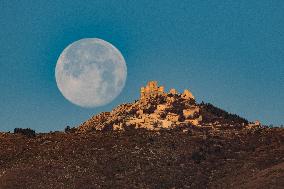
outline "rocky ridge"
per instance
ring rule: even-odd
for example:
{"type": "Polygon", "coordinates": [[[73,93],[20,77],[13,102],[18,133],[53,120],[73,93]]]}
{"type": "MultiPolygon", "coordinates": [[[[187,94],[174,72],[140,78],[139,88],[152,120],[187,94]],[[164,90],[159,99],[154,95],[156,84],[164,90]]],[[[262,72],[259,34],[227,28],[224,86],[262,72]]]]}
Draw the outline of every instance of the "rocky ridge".
{"type": "Polygon", "coordinates": [[[210,104],[204,103],[203,102],[198,104],[190,91],[186,89],[182,94],[178,93],[175,89],[171,89],[168,93],[164,92],[164,86],[158,86],[157,81],[149,81],[145,87],[141,87],[140,95],[140,99],[132,103],[121,104],[110,112],[103,112],[94,116],[76,128],[76,132],[81,133],[97,130],[124,130],[130,127],[137,128],[143,128],[149,130],[155,130],[168,129],[192,127],[192,126],[199,127],[208,127],[217,129],[220,127],[232,127],[236,128],[249,127],[255,127],[260,126],[260,122],[250,123],[245,119],[233,114],[231,114],[210,104]]]}

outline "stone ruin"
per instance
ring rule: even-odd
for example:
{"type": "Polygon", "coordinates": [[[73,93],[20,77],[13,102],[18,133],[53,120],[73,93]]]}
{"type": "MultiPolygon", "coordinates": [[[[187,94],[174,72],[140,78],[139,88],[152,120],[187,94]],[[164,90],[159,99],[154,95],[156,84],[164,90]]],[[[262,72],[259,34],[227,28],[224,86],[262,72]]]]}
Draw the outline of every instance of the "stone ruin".
{"type": "Polygon", "coordinates": [[[150,98],[151,96],[160,95],[164,94],[164,87],[162,86],[159,87],[157,83],[157,81],[150,81],[145,87],[141,87],[140,94],[140,99],[142,100],[150,98]]]}
{"type": "Polygon", "coordinates": [[[169,128],[180,125],[185,124],[198,125],[202,121],[202,117],[200,114],[200,109],[195,103],[195,99],[191,92],[187,89],[181,94],[178,93],[176,89],[170,89],[168,93],[166,93],[163,86],[158,86],[157,81],[149,81],[145,87],[141,87],[140,94],[140,99],[138,102],[138,109],[137,113],[138,117],[133,117],[128,120],[125,125],[134,125],[141,128],[154,129],[158,129],[152,126],[160,125],[157,127],[164,128],[169,128]],[[151,105],[155,104],[155,110],[151,113],[144,112],[142,105],[151,105]],[[161,103],[157,101],[150,101],[151,98],[161,98],[166,100],[161,103]],[[178,102],[181,107],[175,107],[174,103],[178,102]],[[176,108],[178,110],[173,111],[176,108]],[[184,107],[181,109],[179,108],[184,107]]]}
{"type": "MultiPolygon", "coordinates": [[[[145,87],[141,87],[140,92],[140,100],[146,100],[150,98],[151,97],[158,95],[166,95],[166,92],[164,90],[164,86],[158,86],[158,85],[157,81],[149,81],[145,87]]],[[[181,96],[184,99],[195,99],[191,92],[189,90],[185,89],[181,96]]],[[[175,95],[178,94],[177,90],[173,88],[169,90],[169,94],[175,95]]]]}

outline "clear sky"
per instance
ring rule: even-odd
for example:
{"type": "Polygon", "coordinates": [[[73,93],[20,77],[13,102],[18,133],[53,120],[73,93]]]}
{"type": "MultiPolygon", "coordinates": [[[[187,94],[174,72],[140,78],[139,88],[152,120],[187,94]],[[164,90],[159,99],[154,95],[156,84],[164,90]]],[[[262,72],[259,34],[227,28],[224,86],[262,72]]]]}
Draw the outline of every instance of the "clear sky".
{"type": "Polygon", "coordinates": [[[0,0],[0,130],[5,131],[12,130],[16,127],[29,127],[39,132],[47,132],[53,130],[63,130],[66,125],[74,126],[78,125],[93,115],[103,111],[109,111],[114,107],[124,102],[130,102],[139,97],[140,86],[145,85],[148,80],[157,80],[168,89],[174,87],[180,91],[186,88],[190,89],[196,97],[198,102],[204,101],[212,103],[230,112],[238,114],[252,121],[257,119],[266,124],[284,124],[284,1],[253,0],[188,1],[163,0],[159,1],[148,0],[134,1],[109,1],[105,0],[95,1],[47,1],[28,1],[0,0]],[[128,69],[128,75],[125,87],[121,94],[111,103],[102,107],[90,109],[86,109],[73,105],[62,96],[57,87],[54,74],[56,62],[60,54],[67,45],[79,39],[94,37],[100,38],[110,42],[120,50],[126,61],[128,69]]]}

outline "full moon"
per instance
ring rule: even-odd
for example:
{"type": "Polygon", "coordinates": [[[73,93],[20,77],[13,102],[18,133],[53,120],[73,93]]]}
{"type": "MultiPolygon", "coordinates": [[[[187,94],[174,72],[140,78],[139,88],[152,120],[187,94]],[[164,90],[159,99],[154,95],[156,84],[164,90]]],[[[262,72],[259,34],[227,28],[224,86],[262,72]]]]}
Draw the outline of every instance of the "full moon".
{"type": "Polygon", "coordinates": [[[121,92],[125,84],[127,73],[127,69],[125,61],[122,55],[118,49],[108,42],[97,38],[87,38],[76,41],[65,48],[58,58],[55,70],[55,76],[58,88],[64,97],[71,102],[82,107],[96,107],[106,105],[115,99],[121,92]]]}

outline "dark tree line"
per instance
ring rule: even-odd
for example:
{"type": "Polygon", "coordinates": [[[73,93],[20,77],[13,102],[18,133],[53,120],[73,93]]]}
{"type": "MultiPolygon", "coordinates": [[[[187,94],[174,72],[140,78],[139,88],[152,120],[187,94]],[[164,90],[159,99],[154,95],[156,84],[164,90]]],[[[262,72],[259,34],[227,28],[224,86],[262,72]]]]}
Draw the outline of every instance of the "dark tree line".
{"type": "Polygon", "coordinates": [[[14,130],[14,134],[19,134],[29,137],[35,137],[36,136],[36,132],[33,130],[29,128],[24,128],[26,129],[20,128],[15,128],[14,130]]]}
{"type": "Polygon", "coordinates": [[[231,121],[235,123],[245,123],[247,124],[248,122],[249,121],[244,118],[240,117],[239,115],[233,114],[230,113],[226,111],[216,107],[213,105],[209,103],[205,103],[203,102],[201,103],[203,111],[207,111],[206,112],[214,115],[220,118],[231,121]]]}

